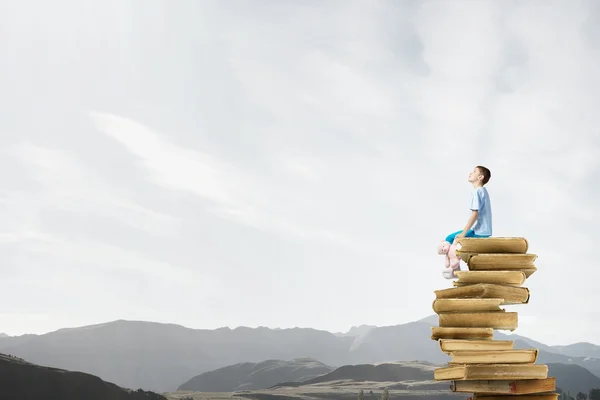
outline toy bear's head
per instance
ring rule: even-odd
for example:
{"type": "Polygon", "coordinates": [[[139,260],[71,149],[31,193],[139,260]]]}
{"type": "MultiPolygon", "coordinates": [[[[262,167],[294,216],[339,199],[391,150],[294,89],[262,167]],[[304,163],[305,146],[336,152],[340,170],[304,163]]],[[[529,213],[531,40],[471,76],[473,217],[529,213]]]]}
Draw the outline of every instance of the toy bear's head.
{"type": "Polygon", "coordinates": [[[438,248],[437,250],[438,254],[448,254],[448,253],[450,249],[450,243],[446,241],[443,241],[439,243],[438,248]]]}

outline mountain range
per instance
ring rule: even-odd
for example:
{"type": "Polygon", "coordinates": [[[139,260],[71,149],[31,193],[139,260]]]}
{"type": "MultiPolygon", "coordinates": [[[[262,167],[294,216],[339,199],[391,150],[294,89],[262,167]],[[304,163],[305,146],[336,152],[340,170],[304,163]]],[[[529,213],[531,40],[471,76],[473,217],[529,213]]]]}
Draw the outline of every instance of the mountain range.
{"type": "MultiPolygon", "coordinates": [[[[174,400],[188,399],[201,400],[221,400],[242,399],[265,400],[273,399],[292,400],[309,400],[314,398],[344,400],[355,399],[358,392],[363,390],[368,398],[379,399],[384,389],[389,389],[390,399],[399,398],[406,400],[453,400],[463,396],[459,393],[453,393],[448,390],[447,383],[433,380],[435,364],[419,362],[401,362],[342,366],[335,369],[313,359],[269,360],[259,363],[242,363],[205,373],[183,384],[178,392],[160,394],[141,390],[128,390],[89,374],[36,365],[16,357],[0,354],[0,398],[17,398],[23,400],[78,400],[83,398],[91,400],[174,400]]],[[[548,364],[549,374],[557,378],[557,391],[562,394],[564,386],[573,394],[580,392],[587,393],[589,389],[600,387],[600,379],[578,365],[548,364]]],[[[564,397],[565,400],[576,400],[572,397],[564,397]]]]}
{"type": "MultiPolygon", "coordinates": [[[[325,331],[307,328],[279,329],[238,327],[234,329],[222,328],[213,330],[191,329],[179,325],[123,320],[77,328],[62,329],[42,335],[26,335],[0,338],[0,352],[12,354],[37,364],[89,373],[120,386],[134,389],[141,388],[157,392],[173,391],[187,381],[206,372],[241,363],[258,363],[267,360],[292,360],[298,358],[312,358],[332,367],[354,364],[368,364],[392,361],[421,361],[439,364],[447,362],[450,358],[440,351],[438,342],[430,340],[431,326],[437,325],[437,315],[417,321],[389,327],[357,327],[346,334],[336,334],[325,331]]],[[[535,347],[540,349],[539,362],[547,362],[579,365],[600,376],[600,360],[592,356],[600,353],[600,347],[587,343],[580,343],[567,346],[548,346],[518,335],[506,335],[496,331],[497,339],[514,339],[517,347],[535,347]]]]}

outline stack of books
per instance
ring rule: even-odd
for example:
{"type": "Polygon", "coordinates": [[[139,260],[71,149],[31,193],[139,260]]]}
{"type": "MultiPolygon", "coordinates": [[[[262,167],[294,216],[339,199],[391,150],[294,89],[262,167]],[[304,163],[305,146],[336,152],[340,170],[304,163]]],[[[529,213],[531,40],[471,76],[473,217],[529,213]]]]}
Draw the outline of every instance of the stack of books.
{"type": "Polygon", "coordinates": [[[473,393],[473,400],[517,400],[515,396],[523,396],[528,400],[557,400],[555,377],[548,377],[548,365],[536,364],[538,349],[515,349],[512,340],[494,340],[494,330],[514,331],[518,326],[518,312],[506,312],[502,305],[528,304],[530,296],[529,288],[523,286],[531,275],[537,270],[534,264],[537,255],[528,253],[528,243],[525,238],[513,237],[497,238],[462,238],[458,240],[459,248],[458,255],[467,265],[467,270],[458,271],[452,288],[436,290],[433,308],[438,315],[439,325],[432,328],[432,339],[439,341],[441,350],[451,356],[448,365],[434,370],[434,380],[449,381],[452,392],[473,393]]]}

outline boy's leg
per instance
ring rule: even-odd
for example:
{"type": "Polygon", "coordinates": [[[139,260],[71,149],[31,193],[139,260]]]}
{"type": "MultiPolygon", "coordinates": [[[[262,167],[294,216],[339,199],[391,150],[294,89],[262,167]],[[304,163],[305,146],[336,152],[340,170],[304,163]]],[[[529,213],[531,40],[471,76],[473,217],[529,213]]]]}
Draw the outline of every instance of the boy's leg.
{"type": "MultiPolygon", "coordinates": [[[[451,244],[453,244],[454,241],[456,236],[462,232],[462,230],[459,230],[447,236],[445,240],[451,244]]],[[[490,237],[488,236],[480,235],[476,235],[472,229],[469,229],[465,235],[465,237],[484,238],[490,237]]]]}
{"type": "Polygon", "coordinates": [[[465,236],[467,237],[480,238],[487,238],[491,236],[489,235],[476,235],[473,230],[469,230],[465,236]]]}
{"type": "Polygon", "coordinates": [[[458,234],[462,232],[462,230],[458,230],[460,231],[457,231],[448,235],[445,240],[451,244],[453,244],[455,238],[458,234]]]}

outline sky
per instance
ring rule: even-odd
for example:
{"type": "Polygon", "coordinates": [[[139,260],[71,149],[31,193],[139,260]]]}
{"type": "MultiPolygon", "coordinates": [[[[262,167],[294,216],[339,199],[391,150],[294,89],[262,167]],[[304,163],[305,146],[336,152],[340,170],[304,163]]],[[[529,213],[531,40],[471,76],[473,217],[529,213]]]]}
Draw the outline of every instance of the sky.
{"type": "Polygon", "coordinates": [[[494,236],[527,237],[538,270],[528,281],[531,303],[507,308],[520,313],[517,333],[552,345],[587,341],[598,344],[600,312],[593,304],[600,277],[594,243],[600,240],[600,112],[600,3],[593,1],[345,1],[237,0],[227,1],[89,0],[1,2],[0,14],[0,331],[12,335],[44,332],[123,319],[174,323],[193,328],[213,329],[225,326],[309,327],[338,332],[363,323],[387,327],[431,316],[435,290],[452,286],[442,275],[443,258],[435,252],[438,242],[467,223],[472,188],[466,178],[475,165],[485,165],[493,171],[488,187],[492,204],[494,236]]]}

